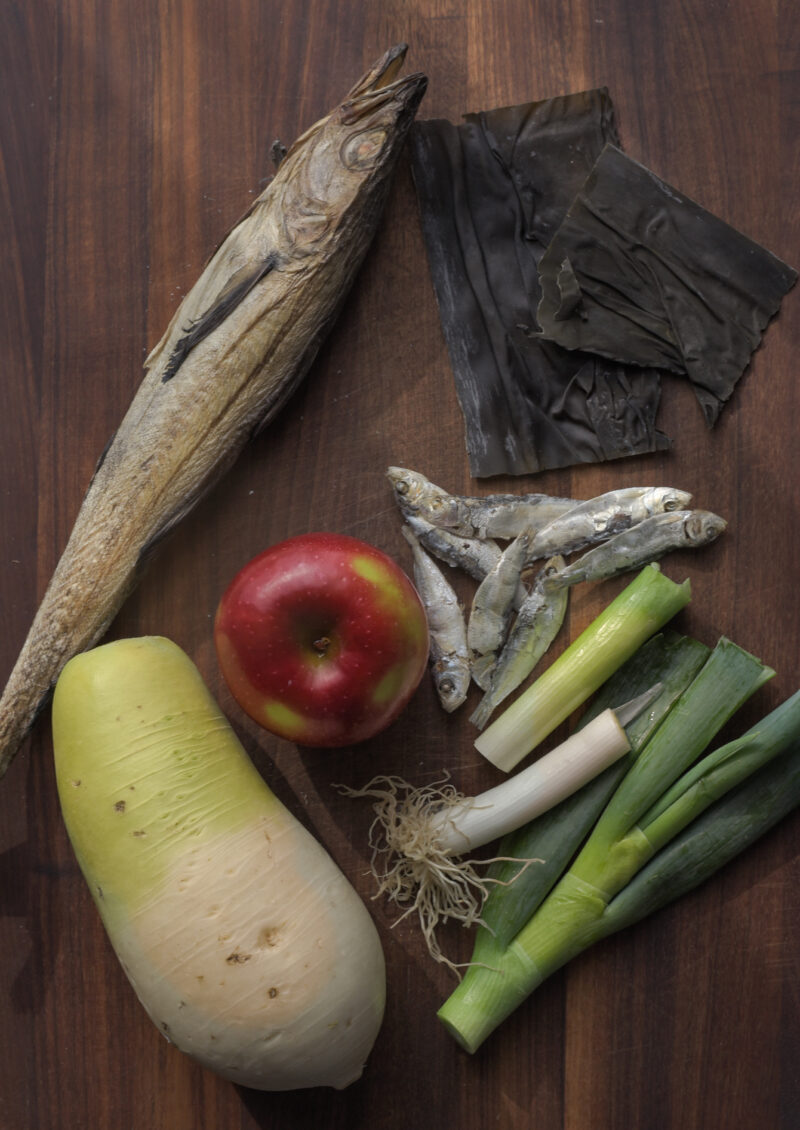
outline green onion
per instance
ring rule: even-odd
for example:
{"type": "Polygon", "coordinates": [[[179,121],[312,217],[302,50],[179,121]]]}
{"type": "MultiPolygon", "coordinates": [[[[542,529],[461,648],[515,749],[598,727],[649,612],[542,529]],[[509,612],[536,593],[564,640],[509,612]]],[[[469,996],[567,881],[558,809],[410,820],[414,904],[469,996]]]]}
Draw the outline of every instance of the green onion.
{"type": "Polygon", "coordinates": [[[563,872],[635,758],[708,657],[711,649],[698,641],[669,631],[654,636],[610,678],[595,697],[580,723],[584,725],[606,709],[643,693],[648,687],[660,682],[663,689],[650,708],[626,727],[631,752],[556,807],[524,825],[501,841],[497,849],[498,861],[491,866],[485,878],[493,885],[482,911],[472,961],[491,963],[493,951],[504,949],[525,924],[563,872]],[[531,867],[519,862],[536,858],[543,862],[531,867]]]}
{"type": "Polygon", "coordinates": [[[689,602],[691,593],[689,580],[679,585],[664,576],[657,565],[648,565],[526,691],[475,740],[475,748],[500,769],[509,771],[602,685],[642,644],[689,602]]]}
{"type": "MultiPolygon", "coordinates": [[[[439,1017],[454,1037],[469,1051],[474,1051],[498,1024],[549,975],[604,934],[602,920],[608,904],[655,854],[656,848],[638,822],[647,819],[658,827],[660,843],[669,838],[670,830],[662,818],[672,812],[672,836],[684,829],[690,809],[682,798],[702,792],[703,778],[692,769],[674,791],[672,786],[734,712],[773,672],[733,643],[722,638],[698,674],[657,729],[612,796],[576,860],[505,950],[493,953],[492,967],[471,966],[460,985],[440,1009],[439,1017]],[[659,801],[666,794],[666,808],[659,801]]],[[[777,718],[762,722],[763,754],[744,757],[754,766],[800,735],[800,695],[777,718]]],[[[704,764],[715,782],[713,793],[726,785],[720,766],[738,766],[726,774],[729,788],[740,779],[743,757],[718,754],[704,764]]]]}
{"type": "Polygon", "coordinates": [[[794,740],[785,752],[710,807],[656,855],[609,904],[603,915],[606,936],[637,922],[697,887],[776,824],[800,803],[800,740],[794,740]]]}
{"type": "Polygon", "coordinates": [[[662,688],[657,685],[629,702],[602,711],[583,728],[521,772],[477,796],[466,797],[441,782],[417,789],[397,777],[377,776],[360,790],[338,786],[346,795],[373,797],[376,817],[371,833],[372,867],[380,891],[393,901],[417,912],[432,957],[451,964],[439,948],[434,932],[439,920],[456,919],[469,926],[478,922],[488,888],[476,873],[473,860],[459,858],[467,852],[499,838],[562,801],[627,753],[631,742],[622,724],[650,711],[662,688]]]}

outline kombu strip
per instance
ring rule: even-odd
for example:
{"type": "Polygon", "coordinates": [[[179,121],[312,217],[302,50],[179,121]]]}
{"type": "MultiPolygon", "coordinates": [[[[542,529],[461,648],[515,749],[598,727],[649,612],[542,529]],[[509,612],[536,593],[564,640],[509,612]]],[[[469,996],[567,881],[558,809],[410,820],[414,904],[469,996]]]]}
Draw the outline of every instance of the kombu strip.
{"type": "Polygon", "coordinates": [[[466,116],[458,126],[444,120],[418,121],[411,130],[412,166],[430,269],[465,426],[470,468],[473,477],[527,473],[648,452],[669,446],[669,441],[654,427],[661,394],[658,369],[643,369],[541,340],[535,312],[541,296],[538,263],[605,145],[618,142],[613,106],[607,90],[601,89],[466,116]]]}
{"type": "Polygon", "coordinates": [[[569,349],[588,350],[627,364],[654,366],[688,376],[709,426],[713,426],[760,342],[765,329],[798,276],[792,268],[609,144],[604,148],[540,262],[542,296],[537,315],[544,337],[569,349]]]}

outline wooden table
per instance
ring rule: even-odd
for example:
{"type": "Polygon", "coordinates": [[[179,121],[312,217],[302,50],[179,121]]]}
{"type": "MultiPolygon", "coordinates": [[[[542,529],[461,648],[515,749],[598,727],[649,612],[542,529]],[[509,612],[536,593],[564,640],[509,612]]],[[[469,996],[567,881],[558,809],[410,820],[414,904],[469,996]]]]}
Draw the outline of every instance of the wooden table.
{"type": "MultiPolygon", "coordinates": [[[[800,264],[800,213],[797,208],[800,26],[791,0],[607,0],[400,0],[259,2],[8,0],[0,13],[3,367],[0,393],[0,678],[10,670],[99,456],[140,381],[141,364],[217,241],[271,174],[270,144],[290,140],[335,104],[371,61],[394,41],[409,41],[408,65],[431,79],[420,117],[444,117],[606,84],[616,104],[626,151],[796,267],[800,264]]],[[[388,960],[386,1020],[362,1080],[342,1092],[245,1092],[197,1068],[163,1040],[137,1002],[112,952],[71,852],[57,807],[48,718],[43,715],[0,788],[0,1126],[5,1130],[223,1130],[298,1126],[531,1130],[789,1130],[800,1125],[800,818],[793,814],[710,883],[636,927],[594,948],[550,979],[473,1058],[459,1050],[434,1017],[455,981],[429,958],[415,923],[370,900],[388,960]]],[[[466,710],[445,717],[427,679],[400,720],[380,740],[335,753],[301,750],[250,725],[222,684],[212,648],[211,618],[224,585],[251,555],[288,535],[323,528],[361,536],[410,566],[384,470],[391,463],[415,467],[455,493],[532,489],[584,497],[642,480],[679,485],[730,521],[727,536],[700,555],[674,555],[663,564],[668,576],[692,578],[694,598],[677,625],[711,644],[724,633],[774,666],[778,674],[740,714],[739,731],[797,688],[800,633],[797,443],[800,287],[791,293],[715,430],[708,432],[688,386],[671,379],[659,423],[675,440],[672,452],[492,483],[470,481],[462,423],[428,271],[408,162],[403,158],[380,230],[350,298],[301,390],[222,482],[164,545],[114,623],[111,636],[164,633],[192,655],[272,788],[323,842],[367,901],[369,809],[334,792],[331,781],[361,784],[377,770],[423,781],[447,768],[465,791],[491,784],[497,776],[475,751],[466,710]]],[[[623,586],[620,580],[576,591],[558,652],[623,586]]],[[[444,936],[450,953],[466,961],[472,939],[457,927],[444,936]]]]}

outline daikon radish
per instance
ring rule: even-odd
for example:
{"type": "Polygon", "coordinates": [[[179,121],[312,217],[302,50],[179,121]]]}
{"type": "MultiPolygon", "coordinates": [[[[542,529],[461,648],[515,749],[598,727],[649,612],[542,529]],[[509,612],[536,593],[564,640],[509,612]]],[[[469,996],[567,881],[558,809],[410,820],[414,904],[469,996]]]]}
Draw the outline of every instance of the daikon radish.
{"type": "Polygon", "coordinates": [[[162,637],[114,641],[71,659],[59,679],[53,702],[53,729],[58,789],[67,831],[118,958],[147,1012],[166,1038],[202,1065],[239,1084],[267,1091],[323,1086],[343,1088],[358,1078],[381,1025],[385,998],[384,958],[377,932],[363,902],[326,851],[270,791],[207,690],[196,667],[179,647],[162,637]]]}

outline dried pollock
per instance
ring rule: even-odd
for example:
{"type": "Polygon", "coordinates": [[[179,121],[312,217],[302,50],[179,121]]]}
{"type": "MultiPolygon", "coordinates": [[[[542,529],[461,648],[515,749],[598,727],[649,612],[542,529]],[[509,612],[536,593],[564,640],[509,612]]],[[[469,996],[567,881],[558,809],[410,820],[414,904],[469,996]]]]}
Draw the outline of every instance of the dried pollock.
{"type": "Polygon", "coordinates": [[[452,712],[463,703],[467,695],[470,683],[470,659],[464,615],[457,595],[436,564],[424,549],[408,526],[404,526],[402,531],[412,550],[414,580],[427,615],[430,639],[430,652],[432,675],[440,702],[447,712],[452,712]]]}
{"type": "Polygon", "coordinates": [[[423,74],[397,78],[406,50],[403,44],[387,52],[351,90],[343,102],[293,143],[272,180],[218,248],[176,312],[167,331],[146,360],[144,381],[95,471],[68,542],[0,700],[0,773],[5,770],[66,662],[101,638],[134,584],[144,552],[182,518],[226,470],[250,437],[274,416],[304,376],[372,240],[405,137],[427,84],[423,74]]]}

